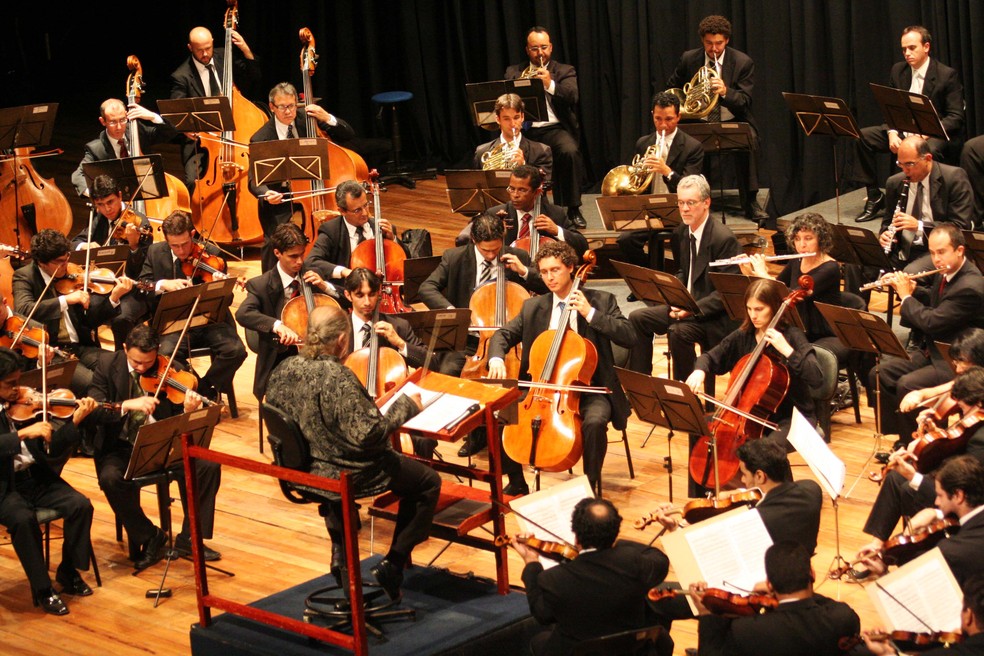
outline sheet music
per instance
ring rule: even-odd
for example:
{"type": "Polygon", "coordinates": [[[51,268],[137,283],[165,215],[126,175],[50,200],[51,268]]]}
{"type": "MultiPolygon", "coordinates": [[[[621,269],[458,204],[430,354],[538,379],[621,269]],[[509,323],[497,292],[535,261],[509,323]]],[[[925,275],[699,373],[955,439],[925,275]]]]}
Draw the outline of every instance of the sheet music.
{"type": "MultiPolygon", "coordinates": [[[[521,534],[532,534],[539,539],[555,541],[559,538],[573,545],[576,541],[571,526],[571,516],[574,508],[579,501],[593,495],[586,476],[580,476],[557,485],[513,500],[509,505],[518,512],[516,516],[521,534]],[[534,525],[519,515],[520,514],[547,529],[550,533],[534,525]]],[[[541,556],[540,561],[546,569],[555,566],[559,562],[541,556]]]]}
{"type": "MultiPolygon", "coordinates": [[[[402,425],[405,429],[431,432],[438,432],[465,416],[472,414],[480,409],[480,405],[473,399],[447,393],[430,391],[413,383],[406,383],[401,390],[406,395],[420,394],[423,410],[402,425]]],[[[401,395],[397,394],[392,398],[381,408],[381,412],[385,415],[391,405],[401,395]]]]}
{"type": "Polygon", "coordinates": [[[692,550],[699,570],[709,586],[727,589],[737,592],[748,593],[756,583],[766,580],[764,561],[765,552],[773,543],[758,512],[752,510],[712,525],[698,524],[686,533],[686,540],[692,550]]]}
{"type": "Polygon", "coordinates": [[[787,439],[801,455],[824,489],[833,500],[839,498],[846,478],[846,465],[833,453],[828,444],[824,442],[817,430],[809,423],[799,410],[794,408],[792,422],[787,439]]]}
{"type": "Polygon", "coordinates": [[[962,593],[938,546],[874,582],[865,586],[885,625],[892,630],[920,632],[935,631],[959,631],[961,625],[962,593]]]}

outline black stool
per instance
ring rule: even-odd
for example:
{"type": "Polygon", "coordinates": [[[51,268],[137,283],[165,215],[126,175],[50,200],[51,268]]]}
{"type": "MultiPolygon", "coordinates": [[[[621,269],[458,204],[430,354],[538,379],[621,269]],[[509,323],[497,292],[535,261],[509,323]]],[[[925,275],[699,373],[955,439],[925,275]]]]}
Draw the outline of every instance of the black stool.
{"type": "Polygon", "coordinates": [[[387,105],[391,109],[391,138],[393,158],[393,168],[387,175],[381,176],[380,183],[384,185],[391,183],[401,184],[409,189],[414,189],[416,185],[414,178],[402,169],[400,158],[402,143],[399,124],[398,113],[398,106],[413,99],[413,94],[405,91],[392,91],[378,93],[372,96],[372,101],[380,106],[378,115],[381,119],[383,110],[387,105]]]}

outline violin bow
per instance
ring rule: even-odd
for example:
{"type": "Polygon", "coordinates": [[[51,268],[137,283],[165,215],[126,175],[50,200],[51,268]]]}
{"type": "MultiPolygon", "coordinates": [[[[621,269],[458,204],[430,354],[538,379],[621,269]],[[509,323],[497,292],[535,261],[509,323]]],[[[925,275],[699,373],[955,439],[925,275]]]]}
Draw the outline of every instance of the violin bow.
{"type": "MultiPolygon", "coordinates": [[[[48,416],[47,379],[47,334],[43,331],[39,353],[39,358],[41,365],[42,418],[42,422],[48,422],[48,416]]],[[[50,452],[49,443],[42,439],[41,446],[43,451],[47,454],[50,452]]]]}
{"type": "Polygon", "coordinates": [[[159,380],[157,388],[154,394],[154,398],[159,397],[160,392],[164,385],[172,366],[178,350],[184,338],[199,303],[201,296],[196,297],[188,317],[185,321],[184,325],[163,373],[159,373],[159,380]]]}
{"type": "MultiPolygon", "coordinates": [[[[45,295],[50,288],[56,277],[51,276],[38,298],[35,302],[30,312],[25,319],[23,324],[18,332],[13,339],[11,346],[12,349],[20,340],[37,310],[45,295]]],[[[44,333],[46,336],[46,331],[44,333]]]]}
{"type": "Polygon", "coordinates": [[[544,526],[524,515],[515,509],[502,502],[495,499],[491,499],[492,502],[502,508],[510,511],[536,528],[540,529],[550,536],[566,546],[578,552],[577,546],[573,545],[563,538],[544,526]]]}

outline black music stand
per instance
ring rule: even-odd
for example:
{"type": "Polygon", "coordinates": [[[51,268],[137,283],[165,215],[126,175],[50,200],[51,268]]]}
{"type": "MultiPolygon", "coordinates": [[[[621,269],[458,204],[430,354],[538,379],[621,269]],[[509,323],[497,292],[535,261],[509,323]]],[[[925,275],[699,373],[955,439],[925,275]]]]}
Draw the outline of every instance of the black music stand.
{"type": "Polygon", "coordinates": [[[161,336],[182,330],[197,300],[198,304],[189,324],[189,329],[223,321],[232,299],[234,287],[238,282],[234,279],[223,279],[165,293],[160,296],[156,311],[150,326],[161,336]]]}
{"type": "Polygon", "coordinates": [[[471,217],[486,211],[493,206],[507,203],[510,199],[507,189],[511,174],[511,170],[484,170],[467,169],[463,170],[445,170],[448,197],[452,213],[461,214],[467,217],[471,217]]]}
{"type": "Polygon", "coordinates": [[[430,350],[441,350],[464,351],[467,342],[469,328],[471,321],[471,309],[455,309],[422,311],[400,314],[401,318],[409,323],[413,331],[424,343],[433,344],[430,350]]]}
{"type": "Polygon", "coordinates": [[[698,315],[702,312],[697,302],[679,279],[674,275],[622,262],[613,259],[612,264],[625,281],[632,292],[636,297],[653,305],[666,305],[685,310],[694,315],[698,315]]]}
{"type": "Polygon", "coordinates": [[[167,196],[168,192],[162,155],[156,152],[136,157],[118,158],[82,163],[82,168],[87,187],[91,189],[94,179],[101,175],[107,175],[115,180],[126,202],[153,200],[167,196]]]}
{"type": "Polygon", "coordinates": [[[783,92],[783,96],[789,108],[806,136],[827,136],[834,137],[831,141],[833,153],[837,223],[840,224],[840,213],[839,194],[840,174],[837,163],[837,137],[848,137],[855,140],[860,139],[860,129],[854,116],[846,102],[839,98],[783,92]]]}
{"type": "Polygon", "coordinates": [[[949,140],[947,133],[932,102],[927,96],[896,88],[872,83],[868,83],[881,109],[887,125],[900,133],[915,134],[949,140]]]}
{"type": "MultiPolygon", "coordinates": [[[[729,316],[733,321],[743,322],[747,314],[744,297],[748,286],[755,280],[766,280],[771,284],[777,287],[782,298],[787,297],[790,293],[790,289],[782,282],[778,280],[762,278],[740,274],[732,274],[716,272],[709,272],[709,278],[719,293],[729,316]]],[[[798,311],[787,312],[792,319],[793,324],[805,332],[805,328],[798,311]]]]}
{"type": "Polygon", "coordinates": [[[966,254],[970,257],[978,269],[984,270],[984,240],[984,233],[970,230],[962,230],[966,242],[965,247],[966,254]]]}
{"type": "Polygon", "coordinates": [[[465,88],[474,125],[493,132],[498,129],[495,111],[496,100],[503,94],[512,93],[519,95],[523,102],[525,116],[530,122],[547,121],[546,99],[542,79],[514,79],[465,84],[465,88]]]}
{"type": "MultiPolygon", "coordinates": [[[[73,359],[46,366],[46,385],[48,390],[71,387],[70,386],[78,361],[73,359]]],[[[30,387],[38,390],[42,390],[42,369],[31,369],[22,373],[19,382],[19,386],[30,387]]]]}
{"type": "Polygon", "coordinates": [[[665,244],[672,232],[681,222],[676,194],[650,194],[652,195],[599,196],[596,200],[598,210],[606,229],[615,232],[642,230],[649,230],[649,261],[652,268],[663,271],[665,262],[665,244]]]}
{"type": "Polygon", "coordinates": [[[298,138],[292,139],[254,142],[249,145],[249,160],[255,184],[260,185],[288,182],[292,180],[325,180],[330,178],[328,152],[328,140],[323,138],[298,138]]]}
{"type": "MultiPolygon", "coordinates": [[[[885,252],[874,232],[865,228],[849,225],[833,225],[834,241],[834,248],[830,254],[838,261],[859,266],[862,270],[867,267],[880,269],[879,277],[886,272],[895,270],[896,266],[885,252]]],[[[888,298],[886,315],[888,327],[892,327],[895,301],[895,289],[889,285],[887,289],[888,298]]],[[[860,290],[845,290],[855,294],[860,290]]]]}
{"type": "Polygon", "coordinates": [[[887,355],[899,357],[909,360],[909,355],[892,330],[889,324],[873,313],[824,303],[813,304],[820,312],[842,344],[853,350],[875,354],[875,415],[876,423],[874,447],[857,478],[844,498],[849,497],[868,464],[879,450],[882,436],[881,427],[880,394],[880,367],[882,356],[887,355]]]}
{"type": "MultiPolygon", "coordinates": [[[[702,122],[680,123],[679,127],[690,136],[698,140],[706,153],[716,154],[720,163],[724,153],[730,151],[747,151],[751,153],[753,149],[753,136],[749,123],[739,122],[708,123],[702,122]]],[[[721,213],[722,223],[726,223],[726,217],[723,205],[724,181],[723,175],[719,175],[719,192],[722,202],[721,213]]]]}
{"type": "MultiPolygon", "coordinates": [[[[111,269],[117,276],[122,272],[130,252],[128,244],[121,244],[90,249],[88,256],[90,265],[94,267],[111,269]]],[[[86,249],[72,251],[69,258],[69,262],[85,266],[87,254],[86,249]]]]}
{"type": "Polygon", "coordinates": [[[442,256],[429,256],[431,257],[413,258],[404,260],[404,282],[403,287],[404,303],[411,304],[419,301],[418,294],[420,285],[430,276],[440,263],[442,256]]]}
{"type": "Polygon", "coordinates": [[[954,361],[950,354],[951,344],[937,341],[934,341],[934,345],[943,358],[954,372],[956,372],[954,361]]]}
{"type": "MultiPolygon", "coordinates": [[[[45,104],[29,105],[0,109],[0,152],[12,151],[13,171],[19,170],[17,148],[49,146],[59,103],[43,103],[45,104]]],[[[35,208],[32,204],[22,208],[19,199],[19,185],[13,184],[14,208],[20,208],[29,224],[36,226],[35,208]]],[[[12,223],[16,243],[13,245],[26,251],[29,246],[20,242],[19,223],[15,216],[3,219],[12,223]]]]}

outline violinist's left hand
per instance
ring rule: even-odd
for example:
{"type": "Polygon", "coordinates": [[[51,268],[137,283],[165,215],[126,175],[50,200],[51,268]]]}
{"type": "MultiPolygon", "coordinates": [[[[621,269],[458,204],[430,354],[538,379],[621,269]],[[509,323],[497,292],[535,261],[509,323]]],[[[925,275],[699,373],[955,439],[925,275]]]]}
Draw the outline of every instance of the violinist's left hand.
{"type": "Polygon", "coordinates": [[[390,323],[383,321],[377,321],[374,327],[376,333],[387,340],[393,348],[399,351],[402,350],[406,343],[399,335],[390,323]]]}
{"type": "MultiPolygon", "coordinates": [[[[514,539],[511,543],[514,548],[524,561],[526,564],[539,562],[539,553],[517,539],[514,539]]],[[[525,534],[517,537],[532,537],[532,534],[525,534]]]]}
{"type": "Polygon", "coordinates": [[[395,239],[395,234],[394,229],[391,222],[388,219],[382,218],[380,220],[380,229],[383,234],[384,238],[389,239],[395,239]]]}
{"type": "Polygon", "coordinates": [[[876,627],[872,629],[861,633],[861,637],[865,645],[871,654],[878,656],[886,656],[898,653],[888,639],[876,639],[872,636],[884,636],[886,632],[880,627],[876,627]]]}
{"type": "Polygon", "coordinates": [[[545,214],[539,214],[534,221],[534,226],[539,232],[548,234],[549,235],[555,237],[559,234],[559,226],[545,214]]]}
{"type": "Polygon", "coordinates": [[[517,256],[511,253],[505,253],[500,258],[504,265],[510,270],[520,275],[521,277],[526,278],[528,274],[528,269],[517,256]]]}
{"type": "Polygon", "coordinates": [[[688,589],[695,606],[696,606],[699,614],[706,614],[709,612],[702,602],[703,598],[706,593],[708,586],[705,581],[698,581],[689,585],[688,589]]]}
{"type": "Polygon", "coordinates": [[[130,249],[134,251],[139,247],[141,235],[140,231],[133,224],[129,223],[124,228],[124,237],[130,247],[130,249]]]}
{"type": "Polygon", "coordinates": [[[567,300],[568,307],[575,311],[586,319],[592,307],[580,290],[574,290],[569,296],[567,300]]]}
{"type": "Polygon", "coordinates": [[[91,397],[85,397],[77,400],[77,407],[73,413],[72,420],[77,427],[97,406],[97,402],[91,397]]]}
{"type": "Polygon", "coordinates": [[[921,510],[913,515],[910,520],[910,532],[916,532],[929,526],[935,521],[939,519],[938,511],[933,507],[921,510]]]}
{"type": "Polygon", "coordinates": [[[185,413],[192,412],[200,408],[203,403],[203,397],[195,391],[190,389],[186,392],[183,406],[183,410],[185,413]]]}
{"type": "Polygon", "coordinates": [[[787,358],[792,354],[794,350],[781,332],[773,328],[766,331],[764,338],[768,344],[770,344],[782,355],[787,358]]]}
{"type": "Polygon", "coordinates": [[[133,280],[125,276],[118,277],[115,285],[110,294],[110,299],[114,304],[119,303],[121,297],[132,291],[134,282],[133,280]]]}

